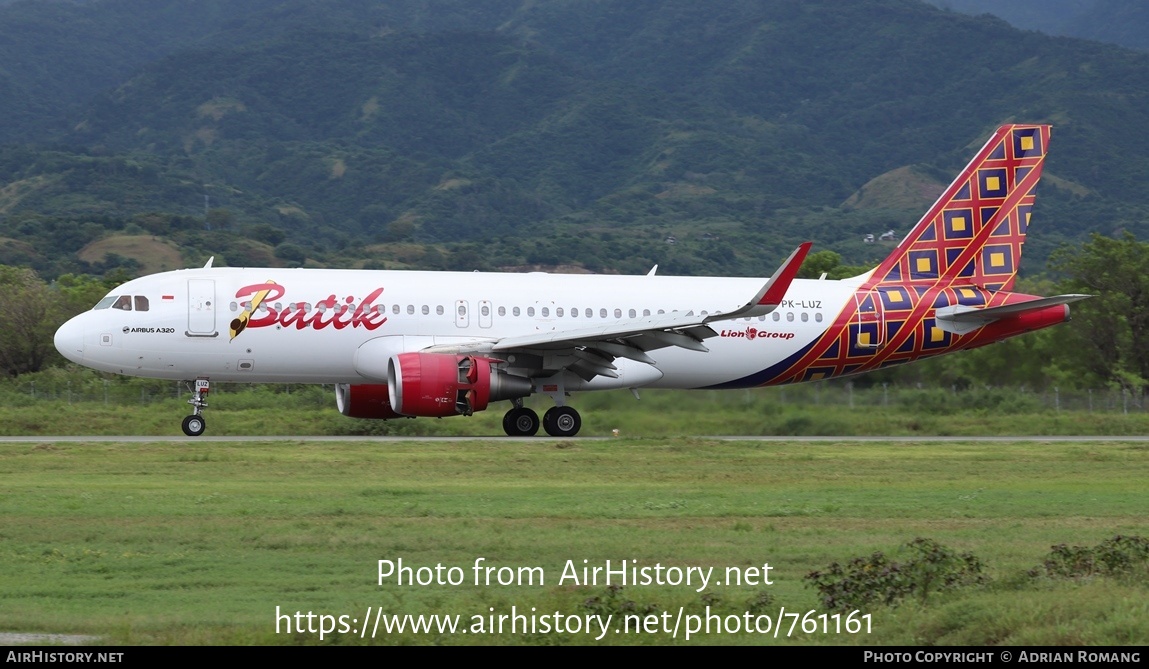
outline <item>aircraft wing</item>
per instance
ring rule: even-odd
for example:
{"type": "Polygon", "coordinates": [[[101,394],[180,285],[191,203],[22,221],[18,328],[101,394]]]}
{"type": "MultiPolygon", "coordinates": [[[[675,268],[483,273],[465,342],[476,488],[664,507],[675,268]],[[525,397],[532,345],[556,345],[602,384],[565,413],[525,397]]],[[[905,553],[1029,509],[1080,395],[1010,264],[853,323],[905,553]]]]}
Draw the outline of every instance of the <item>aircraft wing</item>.
{"type": "MultiPolygon", "coordinates": [[[[812,244],[808,241],[799,246],[751,298],[739,308],[730,311],[703,315],[692,312],[663,314],[635,319],[624,320],[582,328],[560,330],[471,343],[432,347],[428,352],[507,353],[521,353],[541,355],[546,359],[563,361],[557,365],[568,369],[588,380],[598,375],[617,378],[613,359],[622,357],[648,364],[657,362],[646,352],[673,346],[701,352],[708,352],[703,340],[718,334],[707,325],[712,322],[770,313],[779,305],[797,273],[812,244]]],[[[556,365],[543,365],[550,369],[556,365]]]]}

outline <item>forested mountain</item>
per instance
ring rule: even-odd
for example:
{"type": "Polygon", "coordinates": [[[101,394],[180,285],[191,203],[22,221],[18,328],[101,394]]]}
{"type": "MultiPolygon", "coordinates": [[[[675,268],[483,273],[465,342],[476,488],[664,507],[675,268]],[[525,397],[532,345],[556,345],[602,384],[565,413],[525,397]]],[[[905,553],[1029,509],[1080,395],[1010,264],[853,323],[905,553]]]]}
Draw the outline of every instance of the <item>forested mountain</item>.
{"type": "Polygon", "coordinates": [[[30,264],[46,274],[111,269],[119,256],[97,263],[88,245],[110,235],[155,235],[175,239],[190,261],[214,252],[220,261],[475,267],[577,263],[595,271],[641,271],[659,261],[667,272],[768,274],[796,242],[809,238],[859,264],[886,252],[862,243],[863,234],[905,229],[999,122],[1052,122],[1055,137],[1028,255],[1041,261],[1056,244],[1095,232],[1148,231],[1149,54],[1018,30],[997,19],[946,12],[918,0],[805,1],[741,0],[712,4],[675,0],[562,0],[250,1],[98,0],[77,4],[43,0],[0,7],[0,227],[0,261],[30,264]]]}
{"type": "Polygon", "coordinates": [[[937,6],[970,14],[988,13],[1003,18],[1018,28],[1040,31],[1050,35],[1061,35],[1111,43],[1142,50],[1149,50],[1149,5],[1142,0],[1011,0],[1007,3],[996,0],[928,0],[937,6]]]}

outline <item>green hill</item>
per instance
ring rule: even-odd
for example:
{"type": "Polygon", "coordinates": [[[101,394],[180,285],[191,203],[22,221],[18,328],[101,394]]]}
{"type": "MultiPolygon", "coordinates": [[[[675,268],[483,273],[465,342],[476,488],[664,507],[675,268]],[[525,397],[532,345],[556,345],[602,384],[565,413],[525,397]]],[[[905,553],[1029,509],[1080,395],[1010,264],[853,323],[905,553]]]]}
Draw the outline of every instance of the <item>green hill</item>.
{"type": "Polygon", "coordinates": [[[467,3],[463,0],[201,3],[106,0],[73,6],[31,2],[0,8],[0,94],[0,113],[12,114],[0,146],[0,236],[26,244],[46,273],[91,269],[74,252],[102,235],[146,232],[173,238],[189,260],[213,252],[229,263],[254,256],[238,238],[255,234],[285,262],[363,264],[367,243],[405,241],[426,250],[404,265],[476,267],[578,263],[597,271],[644,271],[655,261],[671,272],[766,274],[795,243],[808,238],[857,264],[874,260],[864,234],[907,229],[920,213],[923,182],[946,182],[998,123],[1013,121],[1052,122],[1055,136],[1028,256],[1039,263],[1058,242],[1121,228],[1149,234],[1149,157],[1149,54],[1018,30],[998,19],[955,14],[915,0],[808,1],[738,0],[710,5],[678,0],[630,0],[467,3]],[[171,218],[135,219],[154,210],[171,218]]]}
{"type": "Polygon", "coordinates": [[[1052,35],[1061,35],[1112,43],[1135,49],[1149,50],[1149,7],[1141,0],[1012,0],[1006,3],[995,0],[927,0],[938,6],[970,14],[989,13],[1003,18],[1018,28],[1040,31],[1052,35]]]}

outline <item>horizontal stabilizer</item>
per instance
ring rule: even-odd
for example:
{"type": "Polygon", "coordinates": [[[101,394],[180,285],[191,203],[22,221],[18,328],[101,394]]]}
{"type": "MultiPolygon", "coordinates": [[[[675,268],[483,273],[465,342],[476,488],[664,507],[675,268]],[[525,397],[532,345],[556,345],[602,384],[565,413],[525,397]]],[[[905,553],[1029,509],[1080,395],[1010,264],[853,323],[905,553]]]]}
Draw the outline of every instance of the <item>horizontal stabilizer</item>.
{"type": "Polygon", "coordinates": [[[1067,294],[996,307],[984,308],[956,305],[937,309],[935,313],[936,324],[941,330],[957,334],[966,334],[997,320],[1058,305],[1063,305],[1091,297],[1093,295],[1079,294],[1067,294]]]}

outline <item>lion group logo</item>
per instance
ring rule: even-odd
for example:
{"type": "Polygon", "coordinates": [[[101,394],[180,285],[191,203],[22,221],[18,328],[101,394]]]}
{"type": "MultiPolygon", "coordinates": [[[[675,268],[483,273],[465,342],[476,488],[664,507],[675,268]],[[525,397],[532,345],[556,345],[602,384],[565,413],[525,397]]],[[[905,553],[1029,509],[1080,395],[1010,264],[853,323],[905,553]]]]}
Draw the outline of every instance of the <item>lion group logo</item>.
{"type": "Polygon", "coordinates": [[[749,340],[762,339],[782,339],[786,340],[794,338],[795,334],[791,332],[782,332],[759,330],[753,327],[749,327],[743,330],[722,330],[719,335],[724,338],[740,338],[749,340]]]}

